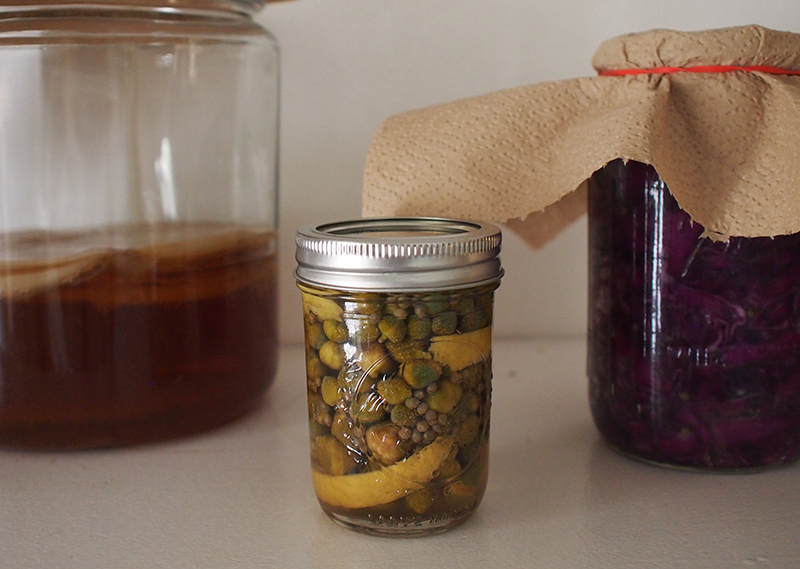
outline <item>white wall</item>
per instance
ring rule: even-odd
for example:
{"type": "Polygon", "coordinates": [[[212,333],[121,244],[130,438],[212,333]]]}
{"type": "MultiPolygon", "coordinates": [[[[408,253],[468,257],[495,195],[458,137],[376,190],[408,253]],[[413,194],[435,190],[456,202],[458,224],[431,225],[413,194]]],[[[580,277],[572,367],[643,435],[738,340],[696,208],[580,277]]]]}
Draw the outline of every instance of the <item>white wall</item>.
{"type": "MultiPolygon", "coordinates": [[[[800,8],[795,0],[617,0],[596,1],[476,0],[297,0],[268,5],[258,20],[278,38],[283,51],[281,203],[281,337],[284,342],[301,341],[300,300],[291,275],[294,265],[294,232],[300,225],[360,216],[361,177],[365,155],[374,132],[384,118],[397,112],[514,86],[594,74],[589,61],[598,45],[608,37],[655,28],[694,30],[756,23],[779,30],[800,32],[800,8]]],[[[586,254],[584,219],[542,250],[534,253],[506,230],[503,257],[507,275],[497,295],[495,322],[496,336],[582,335],[585,326],[586,254]]]]}

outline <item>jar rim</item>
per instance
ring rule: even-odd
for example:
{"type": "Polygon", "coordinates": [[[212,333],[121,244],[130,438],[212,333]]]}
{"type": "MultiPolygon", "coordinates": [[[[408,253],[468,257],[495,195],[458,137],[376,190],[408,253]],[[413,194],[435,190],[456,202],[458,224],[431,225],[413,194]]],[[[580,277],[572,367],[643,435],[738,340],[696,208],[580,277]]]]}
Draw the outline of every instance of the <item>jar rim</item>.
{"type": "Polygon", "coordinates": [[[368,218],[307,226],[296,233],[296,279],[304,284],[362,291],[430,291],[472,287],[499,281],[504,274],[499,257],[502,238],[501,229],[490,223],[431,217],[390,217],[386,218],[368,218]]]}
{"type": "Polygon", "coordinates": [[[142,9],[164,12],[230,12],[251,15],[258,13],[269,0],[82,0],[47,1],[27,0],[14,0],[0,5],[0,15],[4,12],[40,12],[50,10],[79,9],[119,9],[123,10],[142,9]]]}

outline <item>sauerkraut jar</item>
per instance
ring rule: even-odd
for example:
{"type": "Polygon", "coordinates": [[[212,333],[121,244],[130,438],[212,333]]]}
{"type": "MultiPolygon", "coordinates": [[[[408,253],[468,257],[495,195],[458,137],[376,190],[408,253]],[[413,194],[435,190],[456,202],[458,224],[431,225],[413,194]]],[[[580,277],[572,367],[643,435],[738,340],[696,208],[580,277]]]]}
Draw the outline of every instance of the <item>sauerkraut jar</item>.
{"type": "Polygon", "coordinates": [[[313,485],[324,512],[337,523],[367,533],[398,536],[422,535],[444,531],[467,519],[480,503],[487,483],[489,419],[491,395],[491,348],[493,295],[503,274],[498,256],[502,234],[494,225],[435,218],[385,218],[326,224],[301,230],[297,235],[297,282],[302,291],[313,485]]]}
{"type": "Polygon", "coordinates": [[[613,447],[645,461],[677,467],[708,470],[750,470],[793,461],[800,455],[800,234],[771,237],[714,239],[680,207],[655,169],[641,162],[616,160],[594,174],[589,183],[589,350],[588,367],[591,409],[600,432],[613,447]]]}

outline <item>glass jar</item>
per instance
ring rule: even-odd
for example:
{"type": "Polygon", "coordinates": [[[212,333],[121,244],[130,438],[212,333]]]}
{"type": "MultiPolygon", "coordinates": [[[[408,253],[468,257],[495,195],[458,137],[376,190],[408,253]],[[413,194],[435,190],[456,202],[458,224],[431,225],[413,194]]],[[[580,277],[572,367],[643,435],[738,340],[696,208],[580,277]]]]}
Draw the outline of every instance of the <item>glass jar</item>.
{"type": "Polygon", "coordinates": [[[0,443],[1,447],[53,449],[113,446],[152,441],[202,431],[229,421],[258,406],[276,370],[276,286],[278,44],[251,19],[263,0],[110,0],[47,2],[23,1],[4,2],[0,10],[0,367],[0,443]]]}
{"type": "Polygon", "coordinates": [[[654,169],[646,164],[617,160],[593,175],[589,187],[589,359],[590,401],[595,422],[606,440],[624,453],[654,463],[695,469],[745,470],[794,461],[800,454],[800,234],[767,238],[731,238],[726,241],[713,241],[680,207],[654,169]]]}
{"type": "Polygon", "coordinates": [[[493,295],[502,275],[499,257],[501,231],[493,225],[434,218],[386,218],[327,224],[297,232],[297,281],[303,297],[313,486],[324,512],[337,523],[367,533],[401,536],[423,535],[443,531],[465,520],[479,506],[488,477],[488,442],[491,387],[491,342],[493,295]]]}

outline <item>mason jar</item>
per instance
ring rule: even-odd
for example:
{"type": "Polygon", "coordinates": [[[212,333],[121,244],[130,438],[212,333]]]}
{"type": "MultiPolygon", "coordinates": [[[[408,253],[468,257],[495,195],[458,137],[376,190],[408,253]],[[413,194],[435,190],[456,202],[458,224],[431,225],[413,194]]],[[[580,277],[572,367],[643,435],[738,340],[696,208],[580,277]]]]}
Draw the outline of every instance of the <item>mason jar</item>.
{"type": "Polygon", "coordinates": [[[4,2],[0,10],[0,379],[0,443],[1,447],[55,449],[128,445],[189,434],[219,426],[257,407],[276,370],[276,287],[278,43],[252,20],[264,0],[107,0],[48,2],[24,0],[4,2]]]}
{"type": "Polygon", "coordinates": [[[617,160],[594,174],[589,183],[589,351],[588,366],[591,409],[600,432],[611,445],[626,454],[652,463],[690,469],[733,471],[763,468],[796,460],[800,454],[800,234],[758,238],[733,237],[722,241],[709,236],[679,205],[653,167],[638,162],[617,160]]]}
{"type": "Polygon", "coordinates": [[[501,230],[489,224],[437,218],[379,218],[312,226],[297,232],[297,280],[303,300],[312,475],[315,492],[324,512],[335,522],[358,531],[382,535],[413,536],[441,532],[465,520],[479,505],[485,490],[488,473],[488,443],[491,390],[491,348],[493,295],[503,274],[499,258],[501,230]]]}

